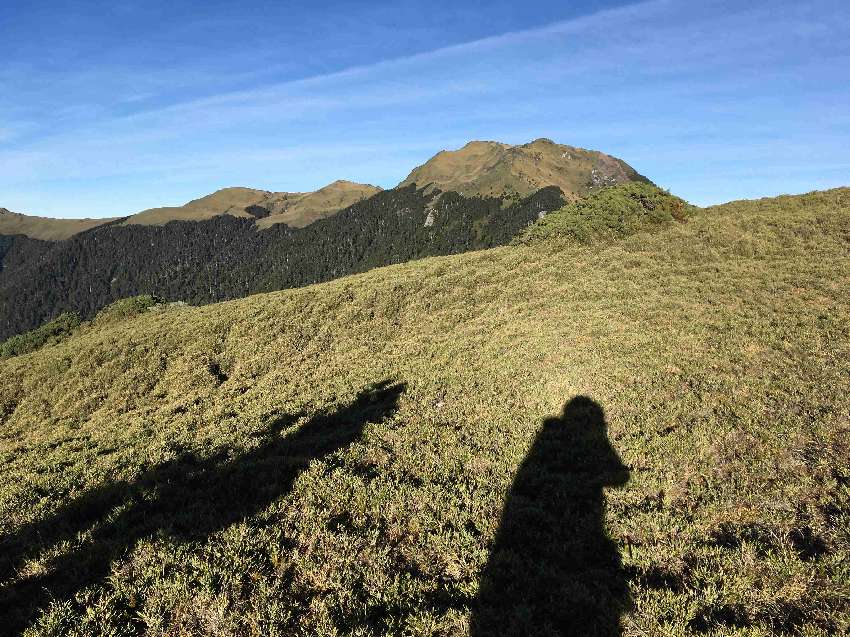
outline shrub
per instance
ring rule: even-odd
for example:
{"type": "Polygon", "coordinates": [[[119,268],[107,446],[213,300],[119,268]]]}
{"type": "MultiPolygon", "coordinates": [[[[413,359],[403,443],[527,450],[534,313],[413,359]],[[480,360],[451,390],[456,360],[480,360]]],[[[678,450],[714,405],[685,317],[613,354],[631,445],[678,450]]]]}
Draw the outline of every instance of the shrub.
{"type": "Polygon", "coordinates": [[[120,299],[114,302],[103,309],[96,315],[93,321],[94,324],[101,325],[122,321],[141,314],[158,305],[164,303],[164,300],[154,295],[142,295],[138,296],[120,299]]]}
{"type": "Polygon", "coordinates": [[[675,221],[684,223],[694,210],[694,206],[654,185],[638,182],[629,182],[597,191],[586,198],[569,204],[558,210],[547,215],[533,224],[517,238],[516,243],[534,243],[550,237],[564,237],[578,242],[587,243],[597,239],[615,239],[675,221]]]}
{"type": "Polygon", "coordinates": [[[37,350],[47,344],[57,343],[70,336],[81,323],[79,314],[68,312],[61,314],[51,321],[31,331],[12,337],[0,344],[0,358],[16,356],[37,350]]]}

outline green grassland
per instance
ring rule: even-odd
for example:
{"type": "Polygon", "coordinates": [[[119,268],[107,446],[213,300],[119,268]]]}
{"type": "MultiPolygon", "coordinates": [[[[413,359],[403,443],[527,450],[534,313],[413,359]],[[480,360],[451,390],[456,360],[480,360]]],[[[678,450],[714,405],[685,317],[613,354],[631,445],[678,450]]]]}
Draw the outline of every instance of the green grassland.
{"type": "Polygon", "coordinates": [[[39,350],[0,360],[0,631],[48,635],[702,635],[843,634],[850,622],[850,188],[696,209],[646,186],[624,186],[551,214],[511,246],[402,264],[318,285],[201,307],[167,306],[109,313],[39,350]]]}

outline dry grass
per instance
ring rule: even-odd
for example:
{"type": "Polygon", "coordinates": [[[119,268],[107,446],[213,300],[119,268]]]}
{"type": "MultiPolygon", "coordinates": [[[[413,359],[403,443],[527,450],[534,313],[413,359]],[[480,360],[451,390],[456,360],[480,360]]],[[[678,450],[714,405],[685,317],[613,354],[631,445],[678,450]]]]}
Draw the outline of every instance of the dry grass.
{"type": "Polygon", "coordinates": [[[313,192],[272,192],[241,187],[225,188],[181,206],[154,208],[134,214],[127,220],[126,224],[149,225],[160,225],[176,220],[201,221],[225,214],[248,218],[254,217],[246,209],[256,205],[266,209],[272,214],[257,221],[258,228],[266,228],[276,223],[286,223],[293,227],[303,227],[319,219],[328,217],[345,208],[380,191],[376,186],[339,180],[313,192]]]}
{"type": "Polygon", "coordinates": [[[569,200],[586,195],[592,187],[607,186],[632,180],[646,181],[624,162],[600,152],[555,143],[547,139],[539,139],[526,144],[513,146],[497,142],[474,141],[455,151],[442,151],[421,166],[414,169],[400,185],[404,186],[416,183],[418,187],[438,188],[443,191],[455,191],[468,196],[502,196],[509,195],[524,196],[546,186],[558,186],[569,200]]]}
{"type": "Polygon", "coordinates": [[[62,343],[0,362],[0,532],[0,608],[7,627],[30,626],[31,634],[272,635],[480,635],[496,611],[527,633],[558,634],[561,597],[524,594],[547,581],[557,590],[605,592],[591,599],[606,616],[598,631],[628,635],[835,635],[848,630],[850,531],[850,189],[735,204],[702,210],[687,222],[609,242],[580,245],[560,234],[522,245],[398,265],[320,285],[197,308],[178,307],[88,327],[62,343]],[[576,395],[587,395],[604,409],[608,438],[546,437],[546,424],[576,395]],[[547,538],[579,552],[584,545],[609,556],[580,569],[534,560],[552,553],[547,538]],[[584,447],[608,457],[608,469],[585,461],[584,447]],[[529,515],[561,524],[514,528],[529,515]]]}
{"type": "Polygon", "coordinates": [[[313,192],[294,195],[290,193],[272,193],[268,199],[260,204],[271,211],[271,215],[257,221],[257,228],[263,229],[278,223],[285,223],[291,227],[301,228],[320,219],[328,217],[360,201],[368,198],[382,191],[379,187],[342,180],[338,180],[313,192]]]}
{"type": "Polygon", "coordinates": [[[57,241],[66,239],[76,234],[114,220],[110,218],[84,219],[59,219],[27,215],[12,212],[4,208],[0,208],[0,235],[13,235],[20,234],[36,239],[57,241]]]}

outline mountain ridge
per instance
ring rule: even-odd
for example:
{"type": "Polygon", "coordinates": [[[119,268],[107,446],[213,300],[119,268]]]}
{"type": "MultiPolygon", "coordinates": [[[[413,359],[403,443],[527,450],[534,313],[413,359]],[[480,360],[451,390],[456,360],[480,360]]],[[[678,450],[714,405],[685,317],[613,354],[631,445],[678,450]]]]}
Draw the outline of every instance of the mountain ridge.
{"type": "MultiPolygon", "coordinates": [[[[526,144],[512,145],[491,141],[471,141],[456,151],[443,150],[415,169],[395,187],[405,187],[414,183],[428,191],[456,191],[465,196],[499,197],[515,201],[539,189],[551,186],[559,187],[568,200],[576,200],[596,188],[631,181],[650,181],[623,161],[601,152],[556,143],[546,138],[540,138],[526,144]]],[[[181,205],[150,208],[132,214],[102,219],[57,219],[10,213],[16,217],[0,216],[0,235],[23,234],[35,239],[63,240],[89,229],[120,219],[127,225],[161,225],[173,221],[205,221],[221,214],[255,220],[257,229],[266,229],[281,222],[298,229],[383,191],[381,187],[340,179],[312,192],[276,192],[240,186],[225,187],[181,205]]]]}
{"type": "Polygon", "coordinates": [[[11,211],[0,206],[0,235],[22,235],[32,238],[53,241],[58,241],[66,239],[76,234],[118,219],[120,217],[67,219],[36,216],[11,211]]]}
{"type": "Polygon", "coordinates": [[[227,187],[178,207],[155,208],[85,228],[59,242],[3,233],[0,227],[0,338],[30,330],[64,312],[75,312],[85,319],[121,297],[152,293],[171,300],[206,303],[282,288],[305,285],[404,260],[498,246],[511,242],[528,224],[568,203],[607,187],[631,183],[656,188],[625,163],[597,151],[586,151],[537,139],[529,144],[514,146],[492,142],[471,142],[459,151],[443,151],[411,173],[417,178],[432,175],[436,180],[423,187],[409,179],[389,190],[339,179],[312,193],[275,192],[242,187],[227,187]],[[449,169],[457,169],[457,181],[447,181],[440,176],[449,169]]]}
{"type": "Polygon", "coordinates": [[[79,233],[120,220],[124,225],[162,225],[172,221],[203,221],[222,215],[258,220],[257,228],[267,228],[277,223],[285,223],[293,227],[301,227],[332,214],[381,191],[381,187],[344,180],[337,180],[313,192],[275,192],[239,186],[222,188],[178,206],[167,206],[151,208],[127,215],[105,218],[64,219],[21,214],[0,207],[0,235],[20,234],[35,239],[54,241],[66,240],[79,233]]]}

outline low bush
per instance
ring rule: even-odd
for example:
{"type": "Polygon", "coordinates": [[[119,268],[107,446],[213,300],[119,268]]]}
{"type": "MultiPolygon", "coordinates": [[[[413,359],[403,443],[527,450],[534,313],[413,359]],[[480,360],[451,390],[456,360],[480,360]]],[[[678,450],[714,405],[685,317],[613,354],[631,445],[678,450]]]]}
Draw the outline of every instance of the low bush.
{"type": "Polygon", "coordinates": [[[81,324],[80,317],[75,313],[68,312],[61,314],[51,321],[31,331],[12,337],[0,344],[0,358],[4,358],[23,354],[37,350],[45,345],[60,342],[70,335],[81,324]]]}
{"type": "Polygon", "coordinates": [[[596,239],[613,239],[674,222],[685,222],[696,208],[678,197],[651,184],[636,182],[631,182],[600,190],[581,200],[569,204],[558,210],[547,215],[532,225],[516,239],[516,243],[534,243],[547,238],[561,236],[583,243],[591,242],[596,239]]]}
{"type": "Polygon", "coordinates": [[[122,321],[139,315],[158,305],[164,303],[164,300],[154,295],[141,295],[133,297],[120,299],[107,306],[98,313],[94,319],[94,324],[99,325],[107,324],[122,321]]]}

